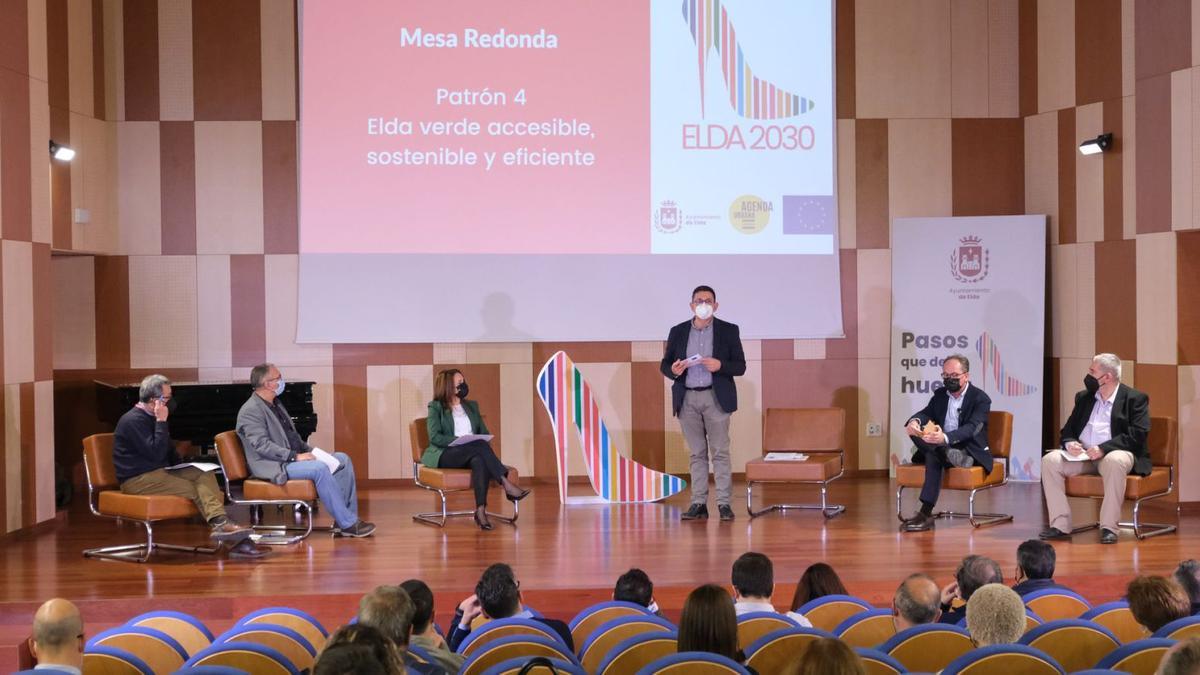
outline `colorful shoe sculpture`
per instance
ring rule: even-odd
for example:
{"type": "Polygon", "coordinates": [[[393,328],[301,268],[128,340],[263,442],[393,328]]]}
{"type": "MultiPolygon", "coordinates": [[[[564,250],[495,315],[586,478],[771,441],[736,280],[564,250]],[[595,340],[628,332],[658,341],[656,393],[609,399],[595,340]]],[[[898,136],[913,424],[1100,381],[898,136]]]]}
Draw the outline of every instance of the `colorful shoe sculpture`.
{"type": "Polygon", "coordinates": [[[814,101],[786,91],[767,81],[755,76],[744,56],[733,25],[721,0],[683,0],[682,13],[697,46],[700,84],[701,112],[704,117],[704,94],[705,72],[710,52],[714,48],[721,61],[721,68],[731,107],[741,116],[751,119],[783,119],[806,113],[814,108],[814,101]]]}
{"type": "Polygon", "coordinates": [[[554,432],[560,501],[568,503],[567,489],[568,469],[568,426],[573,425],[578,435],[589,480],[600,499],[610,502],[653,502],[672,496],[687,487],[685,480],[649,468],[619,454],[603,420],[597,403],[586,380],[565,352],[559,351],[550,358],[540,371],[537,380],[537,392],[549,415],[554,432]]]}

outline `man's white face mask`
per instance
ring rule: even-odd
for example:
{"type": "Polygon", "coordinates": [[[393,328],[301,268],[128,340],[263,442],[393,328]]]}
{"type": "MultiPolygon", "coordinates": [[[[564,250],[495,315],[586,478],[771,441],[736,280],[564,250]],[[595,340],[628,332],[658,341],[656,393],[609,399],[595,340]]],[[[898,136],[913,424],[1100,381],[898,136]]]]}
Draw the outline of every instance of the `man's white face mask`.
{"type": "Polygon", "coordinates": [[[700,303],[695,306],[694,312],[697,317],[702,320],[706,320],[713,315],[713,306],[708,303],[700,303]]]}

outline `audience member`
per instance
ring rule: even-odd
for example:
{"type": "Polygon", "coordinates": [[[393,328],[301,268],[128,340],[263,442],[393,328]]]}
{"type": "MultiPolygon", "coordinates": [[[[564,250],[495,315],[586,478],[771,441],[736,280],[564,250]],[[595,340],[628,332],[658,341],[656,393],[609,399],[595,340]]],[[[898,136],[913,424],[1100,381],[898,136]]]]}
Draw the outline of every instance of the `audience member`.
{"type": "Polygon", "coordinates": [[[1053,580],[1056,562],[1056,551],[1052,545],[1038,539],[1030,539],[1019,545],[1017,551],[1016,583],[1013,588],[1021,597],[1036,591],[1050,589],[1071,590],[1053,580]]]}
{"type": "Polygon", "coordinates": [[[41,605],[34,615],[31,637],[28,642],[30,651],[37,661],[36,668],[21,673],[63,673],[80,674],[85,643],[83,624],[79,609],[70,601],[60,598],[54,598],[41,605]]]}
{"type": "Polygon", "coordinates": [[[615,585],[613,593],[613,600],[633,603],[645,607],[653,614],[660,617],[664,616],[653,597],[653,584],[646,572],[637,568],[632,568],[619,577],[615,585]]]}
{"type": "Polygon", "coordinates": [[[1200,562],[1194,559],[1189,559],[1180,563],[1173,575],[1175,580],[1189,597],[1192,615],[1200,615],[1200,562]]]}
{"type": "Polygon", "coordinates": [[[423,650],[445,670],[450,673],[457,673],[466,658],[449,650],[443,637],[437,633],[433,622],[434,610],[434,599],[431,589],[421,580],[411,579],[405,581],[400,585],[408,594],[414,606],[411,634],[409,644],[423,650]]]}
{"type": "MultiPolygon", "coordinates": [[[[734,589],[735,611],[738,616],[752,612],[763,612],[778,613],[771,601],[774,587],[773,564],[767,556],[761,553],[747,552],[739,557],[732,566],[731,581],[734,589]]],[[[811,622],[801,614],[792,612],[788,614],[802,626],[811,627],[811,622]]]]}
{"type": "Polygon", "coordinates": [[[789,615],[794,618],[802,616],[798,611],[800,607],[812,600],[828,595],[847,594],[847,590],[833,568],[824,562],[811,564],[802,574],[793,597],[789,615]]]}
{"type": "Polygon", "coordinates": [[[313,675],[403,675],[406,671],[404,660],[396,644],[374,627],[358,624],[341,627],[330,636],[324,648],[318,656],[313,668],[313,675]]]}
{"type": "Polygon", "coordinates": [[[1020,597],[1016,592],[1000,583],[989,583],[975,590],[966,603],[966,613],[967,629],[977,647],[982,647],[999,644],[1010,644],[1018,641],[1026,630],[1026,614],[1024,605],[1020,597]]]}
{"type": "Polygon", "coordinates": [[[866,670],[861,660],[847,644],[835,638],[819,638],[811,643],[804,651],[793,672],[797,675],[866,675],[866,670]]]}
{"type": "Polygon", "coordinates": [[[940,602],[941,594],[935,581],[927,575],[919,573],[911,575],[900,584],[895,593],[892,608],[894,625],[897,632],[918,625],[936,623],[941,616],[940,602]]]}
{"type": "Polygon", "coordinates": [[[457,651],[459,645],[470,634],[472,621],[479,615],[489,620],[513,617],[530,619],[544,624],[556,632],[572,652],[575,648],[568,626],[560,620],[534,616],[522,606],[519,584],[511,567],[502,563],[495,563],[485,570],[478,581],[474,594],[460,603],[455,615],[453,628],[447,640],[450,649],[457,651]]]}
{"type": "Polygon", "coordinates": [[[1172,621],[1189,616],[1191,612],[1191,604],[1185,592],[1176,582],[1161,576],[1152,576],[1142,575],[1132,579],[1127,588],[1127,600],[1135,620],[1152,633],[1172,621]]]}
{"type": "Polygon", "coordinates": [[[732,599],[726,590],[714,584],[705,584],[693,590],[685,601],[678,628],[677,650],[681,652],[688,651],[708,652],[724,656],[740,663],[744,662],[744,655],[738,647],[737,618],[732,599]]]}
{"type": "Polygon", "coordinates": [[[443,675],[446,671],[437,664],[422,663],[410,654],[407,648],[411,634],[415,609],[413,602],[405,590],[399,586],[381,585],[362,597],[357,615],[358,624],[375,628],[395,644],[405,664],[410,672],[443,675]]]}
{"type": "Polygon", "coordinates": [[[1200,638],[1194,637],[1180,640],[1166,651],[1155,675],[1200,675],[1200,638]]]}
{"type": "Polygon", "coordinates": [[[972,554],[964,557],[955,573],[955,580],[941,590],[941,623],[958,624],[966,614],[965,604],[976,590],[987,584],[996,583],[1003,584],[1003,577],[999,565],[993,560],[984,556],[972,554]],[[954,608],[954,600],[961,600],[964,604],[954,608]]]}

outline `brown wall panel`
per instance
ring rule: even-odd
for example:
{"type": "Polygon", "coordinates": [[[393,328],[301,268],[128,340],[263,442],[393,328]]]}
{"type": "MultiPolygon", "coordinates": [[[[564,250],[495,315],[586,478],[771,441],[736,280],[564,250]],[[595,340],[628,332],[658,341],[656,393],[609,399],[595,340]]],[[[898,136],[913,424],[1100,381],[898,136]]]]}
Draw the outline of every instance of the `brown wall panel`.
{"type": "MultiPolygon", "coordinates": [[[[632,445],[631,456],[633,460],[656,470],[664,471],[666,466],[665,454],[666,450],[664,408],[664,395],[665,379],[659,369],[659,364],[655,362],[636,362],[631,364],[632,445]]],[[[542,410],[534,409],[535,416],[542,410]]]]}
{"type": "Polygon", "coordinates": [[[1168,365],[1137,363],[1136,368],[1136,388],[1150,396],[1150,416],[1164,416],[1178,418],[1179,402],[1179,395],[1178,368],[1174,365],[1168,365]]]}
{"type": "Polygon", "coordinates": [[[1153,0],[1149,2],[1138,0],[1134,2],[1135,16],[1135,53],[1134,64],[1137,80],[1189,67],[1191,60],[1191,0],[1153,0]]]}
{"type": "Polygon", "coordinates": [[[47,22],[47,67],[49,104],[53,108],[58,108],[64,111],[69,110],[69,52],[70,48],[68,34],[68,0],[46,0],[47,22]]]}
{"type": "Polygon", "coordinates": [[[853,250],[845,249],[840,252],[839,270],[840,268],[842,320],[845,337],[826,339],[826,359],[852,359],[858,357],[857,293],[857,253],[853,250]]]}
{"type": "Polygon", "coordinates": [[[1123,104],[1121,98],[1103,101],[1103,127],[1105,131],[1113,133],[1113,147],[1103,155],[1103,201],[1104,239],[1110,241],[1123,239],[1124,235],[1124,163],[1125,141],[1123,137],[1123,104]]]}
{"type": "Polygon", "coordinates": [[[92,0],[92,23],[93,71],[92,75],[94,104],[92,114],[95,119],[106,120],[106,90],[104,24],[104,0],[92,0]]]}
{"type": "Polygon", "coordinates": [[[35,383],[25,382],[19,385],[20,425],[21,487],[22,527],[30,527],[36,523],[37,493],[36,448],[35,383]]]}
{"type": "MultiPolygon", "coordinates": [[[[1136,240],[1117,240],[1096,243],[1094,247],[1095,274],[1095,349],[1097,353],[1115,353],[1124,358],[1135,359],[1137,354],[1137,321],[1136,240]]],[[[1141,376],[1141,364],[1138,364],[1138,380],[1141,376]]]]}
{"type": "MultiPolygon", "coordinates": [[[[61,249],[72,249],[73,235],[71,167],[72,163],[50,160],[50,211],[52,227],[52,237],[55,247],[61,249]]],[[[66,107],[51,107],[49,111],[50,119],[51,139],[68,146],[73,142],[70,132],[70,115],[66,107]]]]}
{"type": "Polygon", "coordinates": [[[836,115],[837,119],[852,119],[856,117],[856,49],[855,26],[855,0],[837,0],[835,11],[836,34],[835,39],[836,102],[837,108],[836,115]]]}
{"type": "Polygon", "coordinates": [[[19,74],[29,75],[28,24],[28,7],[27,0],[2,0],[0,4],[0,68],[7,69],[19,74]]]}
{"type": "Polygon", "coordinates": [[[804,360],[773,363],[771,368],[764,368],[762,376],[762,403],[764,411],[771,408],[839,407],[846,409],[846,463],[848,468],[855,469],[858,465],[858,398],[861,393],[858,386],[858,359],[844,359],[830,358],[825,360],[804,360]]]}
{"type": "Polygon", "coordinates": [[[167,121],[159,123],[160,133],[161,237],[163,255],[191,255],[197,252],[196,180],[195,141],[194,123],[190,122],[167,121]]]}
{"type": "Polygon", "coordinates": [[[1024,127],[1021,119],[982,119],[964,118],[952,120],[952,211],[954,216],[999,215],[1024,214],[1024,127]]]}
{"type": "MultiPolygon", "coordinates": [[[[485,422],[489,430],[495,437],[491,443],[498,456],[502,457],[501,439],[502,435],[500,377],[500,366],[496,364],[434,364],[432,369],[435,374],[444,369],[456,369],[461,371],[470,388],[469,397],[478,403],[480,412],[485,418],[485,422]]],[[[535,408],[535,413],[541,412],[535,408]]]]}
{"type": "Polygon", "coordinates": [[[125,109],[125,119],[129,121],[158,121],[160,112],[159,52],[158,29],[158,0],[125,0],[122,15],[125,109]]]}
{"type": "Polygon", "coordinates": [[[890,243],[888,166],[888,120],[879,119],[861,120],[855,122],[856,214],[857,218],[856,241],[857,248],[888,248],[890,243]]]}
{"type": "Polygon", "coordinates": [[[264,121],[262,125],[263,151],[264,251],[269,254],[298,254],[297,135],[296,121],[264,121]]]}
{"type": "Polygon", "coordinates": [[[231,255],[230,261],[232,326],[231,331],[232,363],[233,367],[248,367],[264,362],[266,358],[265,282],[265,258],[261,255],[231,255]]]}
{"type": "Polygon", "coordinates": [[[1166,74],[1140,80],[1136,81],[1135,111],[1136,140],[1135,165],[1137,193],[1136,208],[1138,233],[1164,232],[1171,230],[1172,215],[1171,192],[1171,75],[1166,74]]]}
{"type": "Polygon", "coordinates": [[[32,248],[32,278],[34,338],[33,352],[34,362],[34,378],[38,381],[47,381],[53,379],[53,340],[54,330],[53,313],[54,289],[51,266],[50,245],[42,243],[33,243],[32,248]]]}
{"type": "MultiPolygon", "coordinates": [[[[3,527],[7,531],[7,480],[0,480],[0,524],[4,524],[3,527]]],[[[7,425],[6,408],[7,401],[6,400],[7,388],[0,385],[0,429],[6,429],[7,425]]],[[[18,448],[9,448],[7,443],[0,443],[0,462],[7,467],[7,456],[9,452],[18,452],[18,448]]]]}
{"type": "Polygon", "coordinates": [[[433,360],[432,343],[411,343],[397,344],[333,344],[333,364],[337,366],[400,365],[413,365],[430,364],[433,360]]]}
{"type": "Polygon", "coordinates": [[[1058,223],[1060,244],[1077,243],[1076,196],[1076,158],[1078,142],[1075,131],[1076,123],[1076,114],[1074,109],[1066,109],[1058,111],[1058,170],[1059,216],[1058,223]]]}
{"type": "Polygon", "coordinates": [[[32,238],[31,157],[29,150],[31,128],[30,113],[30,93],[28,77],[11,70],[0,69],[0,157],[0,234],[4,239],[28,241],[32,238]]]}
{"type": "Polygon", "coordinates": [[[1122,48],[1121,0],[1075,0],[1075,69],[1076,105],[1083,105],[1120,97],[1122,92],[1122,48]]]}
{"type": "Polygon", "coordinates": [[[761,341],[761,358],[763,361],[772,360],[792,360],[794,357],[794,341],[790,339],[767,339],[761,341]]]}
{"type": "Polygon", "coordinates": [[[96,308],[96,368],[125,369],[130,368],[130,323],[128,258],[123,256],[96,256],[94,269],[96,308]]]}
{"type": "Polygon", "coordinates": [[[192,4],[194,107],[196,120],[262,120],[262,76],[260,4],[258,0],[206,0],[192,4]]]}
{"type": "Polygon", "coordinates": [[[1200,231],[1188,231],[1176,233],[1178,323],[1177,330],[1179,365],[1200,365],[1200,295],[1197,291],[1200,287],[1200,231]]]}
{"type": "MultiPolygon", "coordinates": [[[[532,360],[536,371],[558,351],[564,351],[576,363],[624,363],[632,360],[632,348],[630,342],[534,342],[532,360]]],[[[664,341],[671,327],[679,322],[665,316],[662,330],[664,341]]],[[[687,305],[682,305],[681,310],[685,309],[687,305]]]]}
{"type": "Polygon", "coordinates": [[[334,373],[334,450],[343,452],[349,455],[354,465],[356,479],[365,481],[369,476],[369,456],[367,444],[368,405],[367,390],[367,372],[365,366],[334,366],[334,373]]]}

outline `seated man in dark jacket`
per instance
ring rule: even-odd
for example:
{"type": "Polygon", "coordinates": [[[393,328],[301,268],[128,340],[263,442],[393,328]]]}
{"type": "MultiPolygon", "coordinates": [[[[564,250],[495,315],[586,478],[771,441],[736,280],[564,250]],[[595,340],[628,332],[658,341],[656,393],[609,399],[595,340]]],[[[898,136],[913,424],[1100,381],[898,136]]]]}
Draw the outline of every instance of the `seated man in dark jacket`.
{"type": "Polygon", "coordinates": [[[1056,553],[1052,545],[1036,539],[1024,541],[1017,549],[1017,568],[1016,583],[1012,589],[1023,597],[1032,592],[1049,589],[1071,590],[1053,580],[1056,563],[1056,553]]]}
{"type": "Polygon", "coordinates": [[[570,651],[576,651],[568,625],[561,620],[536,617],[522,606],[519,586],[511,566],[498,562],[485,570],[477,583],[475,595],[469,597],[460,604],[455,615],[451,632],[447,640],[450,649],[456,651],[472,630],[471,625],[474,619],[480,616],[490,620],[514,617],[530,619],[544,624],[557,633],[570,651]]]}

